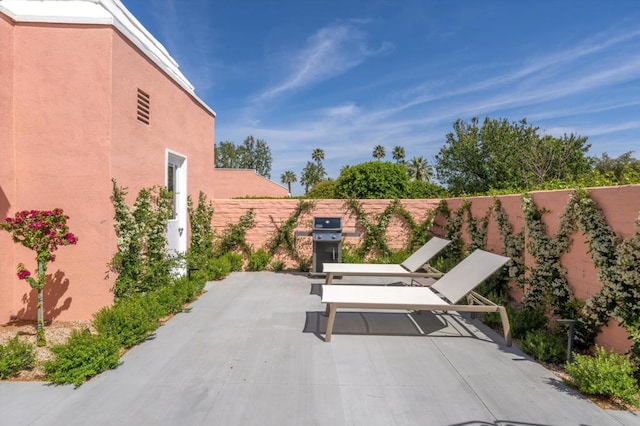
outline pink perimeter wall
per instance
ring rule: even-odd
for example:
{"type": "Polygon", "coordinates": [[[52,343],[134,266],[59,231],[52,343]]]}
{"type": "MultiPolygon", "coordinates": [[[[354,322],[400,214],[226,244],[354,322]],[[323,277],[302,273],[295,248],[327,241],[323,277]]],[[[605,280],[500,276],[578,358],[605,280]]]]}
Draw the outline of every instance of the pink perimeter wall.
{"type": "MultiPolygon", "coordinates": [[[[129,189],[131,204],[141,187],[165,186],[166,149],[186,155],[188,164],[188,192],[197,198],[198,192],[210,189],[213,181],[213,145],[214,115],[180,87],[111,26],[25,23],[15,23],[0,14],[0,46],[3,64],[0,68],[0,137],[0,153],[3,163],[0,173],[0,213],[5,217],[21,210],[62,208],[70,216],[69,227],[79,238],[78,245],[59,248],[56,261],[49,265],[49,280],[45,289],[45,320],[75,320],[91,318],[92,314],[113,301],[111,290],[115,277],[106,266],[116,250],[116,238],[113,225],[113,208],[109,199],[112,192],[111,177],[129,189]],[[151,95],[151,122],[147,126],[136,119],[138,87],[151,95]]],[[[16,263],[23,262],[33,271],[35,260],[31,252],[13,243],[8,233],[0,231],[0,324],[16,318],[35,319],[35,291],[15,276],[16,263]]]]}
{"type": "MultiPolygon", "coordinates": [[[[215,198],[213,202],[214,212],[212,223],[214,230],[218,233],[223,233],[229,224],[237,224],[240,217],[246,214],[249,209],[254,209],[256,226],[247,233],[246,241],[256,249],[264,247],[276,231],[276,225],[283,223],[293,214],[301,200],[297,199],[219,199],[215,198]]],[[[343,223],[343,232],[363,231],[357,226],[356,218],[348,207],[345,207],[345,200],[328,200],[307,200],[315,202],[315,206],[311,212],[300,217],[296,230],[311,230],[313,217],[334,216],[342,217],[343,223]]],[[[439,200],[401,200],[401,204],[410,212],[417,222],[423,222],[427,216],[438,204],[439,200]]],[[[394,216],[387,231],[387,240],[391,249],[400,249],[408,243],[408,236],[402,222],[394,216]]],[[[385,210],[392,200],[360,200],[365,211],[371,214],[379,214],[385,210]]],[[[312,242],[310,237],[300,237],[301,249],[301,255],[311,256],[312,242]]],[[[345,244],[361,244],[361,237],[345,237],[345,244]]],[[[292,260],[285,257],[286,264],[293,266],[292,260]]]]}
{"type": "MultiPolygon", "coordinates": [[[[640,185],[629,185],[627,186],[596,188],[589,189],[590,196],[598,205],[612,229],[620,238],[630,238],[636,230],[634,223],[640,212],[640,185]]],[[[598,273],[588,252],[588,245],[583,234],[579,230],[572,235],[573,243],[568,253],[562,256],[561,263],[567,270],[566,278],[573,289],[577,299],[585,300],[597,293],[602,286],[598,279],[598,273]]],[[[542,217],[547,227],[547,235],[555,236],[562,216],[572,191],[560,190],[558,191],[541,191],[532,193],[533,200],[539,209],[544,208],[549,211],[542,217]]],[[[609,324],[595,341],[606,348],[613,348],[620,352],[626,352],[630,346],[627,333],[614,319],[609,324]]],[[[514,233],[524,230],[524,217],[521,205],[523,198],[519,195],[499,197],[513,227],[514,233]]],[[[484,217],[493,201],[493,197],[472,197],[467,199],[472,203],[472,214],[477,219],[484,217]]],[[[487,239],[487,248],[500,252],[502,244],[494,218],[490,221],[487,239]]],[[[451,211],[459,209],[464,199],[447,199],[448,206],[451,211]]],[[[517,301],[522,299],[522,291],[514,286],[512,294],[517,301]]],[[[532,256],[525,251],[525,265],[533,266],[532,256]]],[[[468,239],[468,233],[463,231],[463,236],[468,239]]]]}

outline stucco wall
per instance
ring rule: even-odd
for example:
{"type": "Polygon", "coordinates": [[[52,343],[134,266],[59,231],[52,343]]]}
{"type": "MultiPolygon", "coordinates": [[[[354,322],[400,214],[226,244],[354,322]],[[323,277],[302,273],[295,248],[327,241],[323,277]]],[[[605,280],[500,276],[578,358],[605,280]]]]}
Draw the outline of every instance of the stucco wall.
{"type": "MultiPolygon", "coordinates": [[[[616,187],[596,188],[589,189],[590,196],[598,205],[612,229],[620,238],[629,238],[635,233],[634,222],[640,211],[640,184],[616,187]]],[[[578,230],[571,236],[573,241],[570,250],[561,257],[561,262],[567,271],[566,277],[577,299],[585,300],[598,293],[602,286],[598,279],[598,272],[588,252],[588,244],[583,234],[578,230]]],[[[573,191],[566,190],[533,192],[532,197],[537,207],[546,209],[547,213],[543,217],[543,221],[547,227],[547,235],[555,236],[563,213],[573,191]]],[[[596,340],[598,344],[623,352],[627,350],[630,344],[625,331],[613,319],[596,340]]],[[[500,196],[503,206],[516,233],[524,230],[524,217],[521,205],[522,196],[500,196]]],[[[472,203],[472,215],[478,219],[484,217],[493,201],[493,197],[472,197],[467,199],[472,203]]],[[[500,251],[502,244],[493,216],[488,229],[487,244],[490,250],[500,251]]],[[[448,206],[452,212],[459,209],[464,199],[447,199],[448,206]]],[[[517,301],[522,299],[522,291],[514,287],[512,294],[517,301]]],[[[527,266],[533,266],[533,258],[525,251],[524,259],[527,266]]],[[[463,232],[464,237],[468,236],[468,232],[463,232]]]]}
{"type": "MultiPolygon", "coordinates": [[[[3,163],[0,167],[0,221],[6,217],[12,206],[10,201],[15,195],[14,181],[14,163],[8,159],[14,159],[13,128],[13,92],[14,88],[13,51],[13,24],[4,15],[0,13],[0,53],[9,52],[1,55],[0,72],[0,159],[3,163]]],[[[1,284],[6,275],[14,270],[13,243],[10,237],[0,232],[0,313],[9,311],[15,298],[13,286],[1,284]]],[[[0,315],[0,322],[4,319],[0,315]]]]}
{"type": "MultiPolygon", "coordinates": [[[[301,201],[297,199],[213,199],[214,213],[212,224],[215,231],[222,234],[229,224],[237,224],[240,217],[247,213],[248,209],[254,209],[256,227],[248,231],[246,241],[256,249],[264,247],[276,231],[276,227],[285,222],[293,213],[301,201]]],[[[312,211],[300,217],[296,230],[303,231],[311,230],[313,217],[334,216],[343,217],[343,232],[358,232],[362,233],[362,229],[357,226],[356,219],[352,212],[345,204],[344,200],[315,200],[315,205],[312,211]]],[[[423,222],[428,214],[438,204],[439,200],[402,200],[401,204],[408,210],[417,222],[423,222]]],[[[394,217],[387,229],[387,240],[391,249],[400,249],[408,243],[408,236],[402,223],[399,219],[394,217]]],[[[363,209],[370,215],[381,214],[393,200],[361,200],[363,209]]],[[[311,257],[312,245],[310,237],[299,237],[301,255],[311,257]]],[[[361,244],[361,237],[345,237],[345,243],[361,244]]],[[[289,266],[293,266],[292,260],[282,257],[289,266]]]]}
{"type": "Polygon", "coordinates": [[[285,197],[289,195],[288,189],[264,177],[257,174],[255,170],[245,169],[221,169],[215,168],[214,173],[215,179],[214,179],[212,195],[216,198],[221,199],[239,197],[259,196],[262,197],[285,197]]]}
{"type": "MultiPolygon", "coordinates": [[[[115,276],[109,273],[107,264],[116,250],[111,193],[111,177],[129,189],[131,204],[140,188],[165,184],[165,150],[170,149],[185,155],[188,163],[188,192],[197,197],[199,190],[209,192],[213,181],[213,140],[214,117],[111,26],[22,23],[16,24],[3,18],[0,22],[0,52],[3,59],[1,105],[13,104],[14,117],[0,113],[0,134],[11,137],[0,142],[3,165],[0,175],[0,208],[6,216],[21,210],[62,208],[70,216],[69,227],[80,239],[76,246],[62,247],[49,267],[50,278],[45,291],[45,318],[59,320],[89,319],[101,307],[113,303],[111,289],[115,276]],[[152,119],[149,127],[136,120],[136,99],[138,86],[152,96],[152,119]]],[[[35,319],[34,292],[14,275],[16,264],[23,261],[32,269],[35,262],[31,252],[13,243],[7,233],[0,232],[0,283],[0,324],[14,318],[35,319]]]]}

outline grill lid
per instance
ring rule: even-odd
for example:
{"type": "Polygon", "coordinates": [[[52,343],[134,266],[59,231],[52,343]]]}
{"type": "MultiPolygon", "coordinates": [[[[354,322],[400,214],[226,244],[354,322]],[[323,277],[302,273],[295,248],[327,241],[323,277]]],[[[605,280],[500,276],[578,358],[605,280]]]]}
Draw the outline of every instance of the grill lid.
{"type": "Polygon", "coordinates": [[[342,231],[342,217],[313,217],[313,231],[342,231]]]}

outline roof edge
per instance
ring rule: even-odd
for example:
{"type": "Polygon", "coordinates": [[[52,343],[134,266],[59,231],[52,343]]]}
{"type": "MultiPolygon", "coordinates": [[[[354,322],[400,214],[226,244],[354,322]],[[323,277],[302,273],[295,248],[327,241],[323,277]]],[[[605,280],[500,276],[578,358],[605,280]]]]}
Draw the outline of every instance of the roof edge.
{"type": "Polygon", "coordinates": [[[0,0],[0,12],[17,22],[68,24],[111,25],[139,49],[147,57],[160,68],[198,103],[215,117],[215,111],[195,94],[195,88],[179,69],[179,65],[166,49],[137,19],[124,5],[120,0],[0,0]]]}

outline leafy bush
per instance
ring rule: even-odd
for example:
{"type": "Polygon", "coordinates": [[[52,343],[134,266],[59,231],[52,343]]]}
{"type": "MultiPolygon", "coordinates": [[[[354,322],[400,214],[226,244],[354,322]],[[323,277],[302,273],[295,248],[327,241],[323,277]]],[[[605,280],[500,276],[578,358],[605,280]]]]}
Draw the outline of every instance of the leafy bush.
{"type": "Polygon", "coordinates": [[[302,257],[298,259],[298,267],[299,271],[303,272],[307,272],[310,271],[312,264],[311,258],[302,258],[302,257]]]}
{"type": "Polygon", "coordinates": [[[387,199],[402,198],[406,196],[409,183],[409,178],[405,167],[399,164],[389,162],[375,161],[371,161],[352,166],[345,166],[342,170],[340,175],[336,181],[336,194],[342,198],[363,199],[387,199]]]}
{"type": "Polygon", "coordinates": [[[27,342],[20,341],[16,335],[8,341],[6,345],[0,345],[0,379],[6,379],[16,374],[20,371],[33,368],[35,364],[35,354],[33,346],[27,342]]]}
{"type": "Polygon", "coordinates": [[[104,308],[95,314],[94,325],[98,332],[112,338],[123,347],[128,348],[134,346],[142,341],[153,331],[159,326],[160,310],[159,305],[149,298],[137,295],[126,299],[121,300],[112,306],[104,308]]]}
{"type": "Polygon", "coordinates": [[[306,198],[321,199],[336,199],[336,191],[337,181],[329,179],[320,182],[315,185],[307,192],[305,196],[306,198]]]}
{"type": "Polygon", "coordinates": [[[241,255],[237,253],[233,252],[229,252],[224,255],[224,256],[229,262],[231,266],[231,271],[242,271],[243,265],[243,259],[241,255]]]}
{"type": "Polygon", "coordinates": [[[357,247],[352,244],[346,243],[343,245],[342,256],[342,263],[362,263],[364,260],[358,251],[357,247]]]}
{"type": "Polygon", "coordinates": [[[261,248],[250,254],[249,262],[246,270],[253,271],[262,271],[266,269],[271,259],[271,255],[265,250],[261,248]]]}
{"type": "Polygon", "coordinates": [[[446,189],[441,186],[428,182],[416,180],[413,180],[409,182],[407,193],[403,198],[424,199],[430,199],[447,197],[448,193],[446,189]]]}
{"type": "Polygon", "coordinates": [[[161,318],[181,311],[184,304],[184,297],[180,295],[180,293],[177,288],[176,284],[163,287],[149,294],[148,297],[155,299],[158,307],[156,312],[159,316],[161,318]]]}
{"type": "Polygon", "coordinates": [[[278,272],[284,270],[285,266],[284,262],[280,260],[273,260],[270,265],[270,269],[275,272],[278,272]]]}
{"type": "Polygon", "coordinates": [[[46,374],[46,379],[55,384],[66,384],[71,383],[79,386],[88,378],[96,375],[108,369],[116,367],[118,363],[120,347],[115,340],[102,334],[94,335],[86,331],[74,330],[65,344],[52,346],[51,350],[55,357],[53,360],[46,361],[44,365],[46,374]]]}
{"type": "Polygon", "coordinates": [[[209,259],[207,266],[207,279],[217,280],[221,279],[225,277],[231,272],[232,266],[229,260],[229,256],[225,256],[213,258],[209,259]]]}
{"type": "Polygon", "coordinates": [[[509,313],[513,338],[514,337],[520,339],[525,337],[528,332],[545,329],[548,323],[548,319],[545,315],[543,310],[538,308],[525,308],[521,310],[511,310],[509,313]]]}
{"type": "Polygon", "coordinates": [[[537,330],[528,332],[520,343],[521,347],[524,352],[545,363],[563,363],[566,359],[566,340],[554,333],[544,330],[537,330]]]}
{"type": "Polygon", "coordinates": [[[613,352],[608,352],[600,346],[596,346],[596,356],[582,355],[576,355],[574,361],[567,364],[566,371],[571,377],[573,383],[583,394],[598,395],[618,398],[624,402],[636,406],[639,402],[638,394],[640,390],[637,383],[633,377],[634,367],[628,356],[617,354],[613,352]]]}

